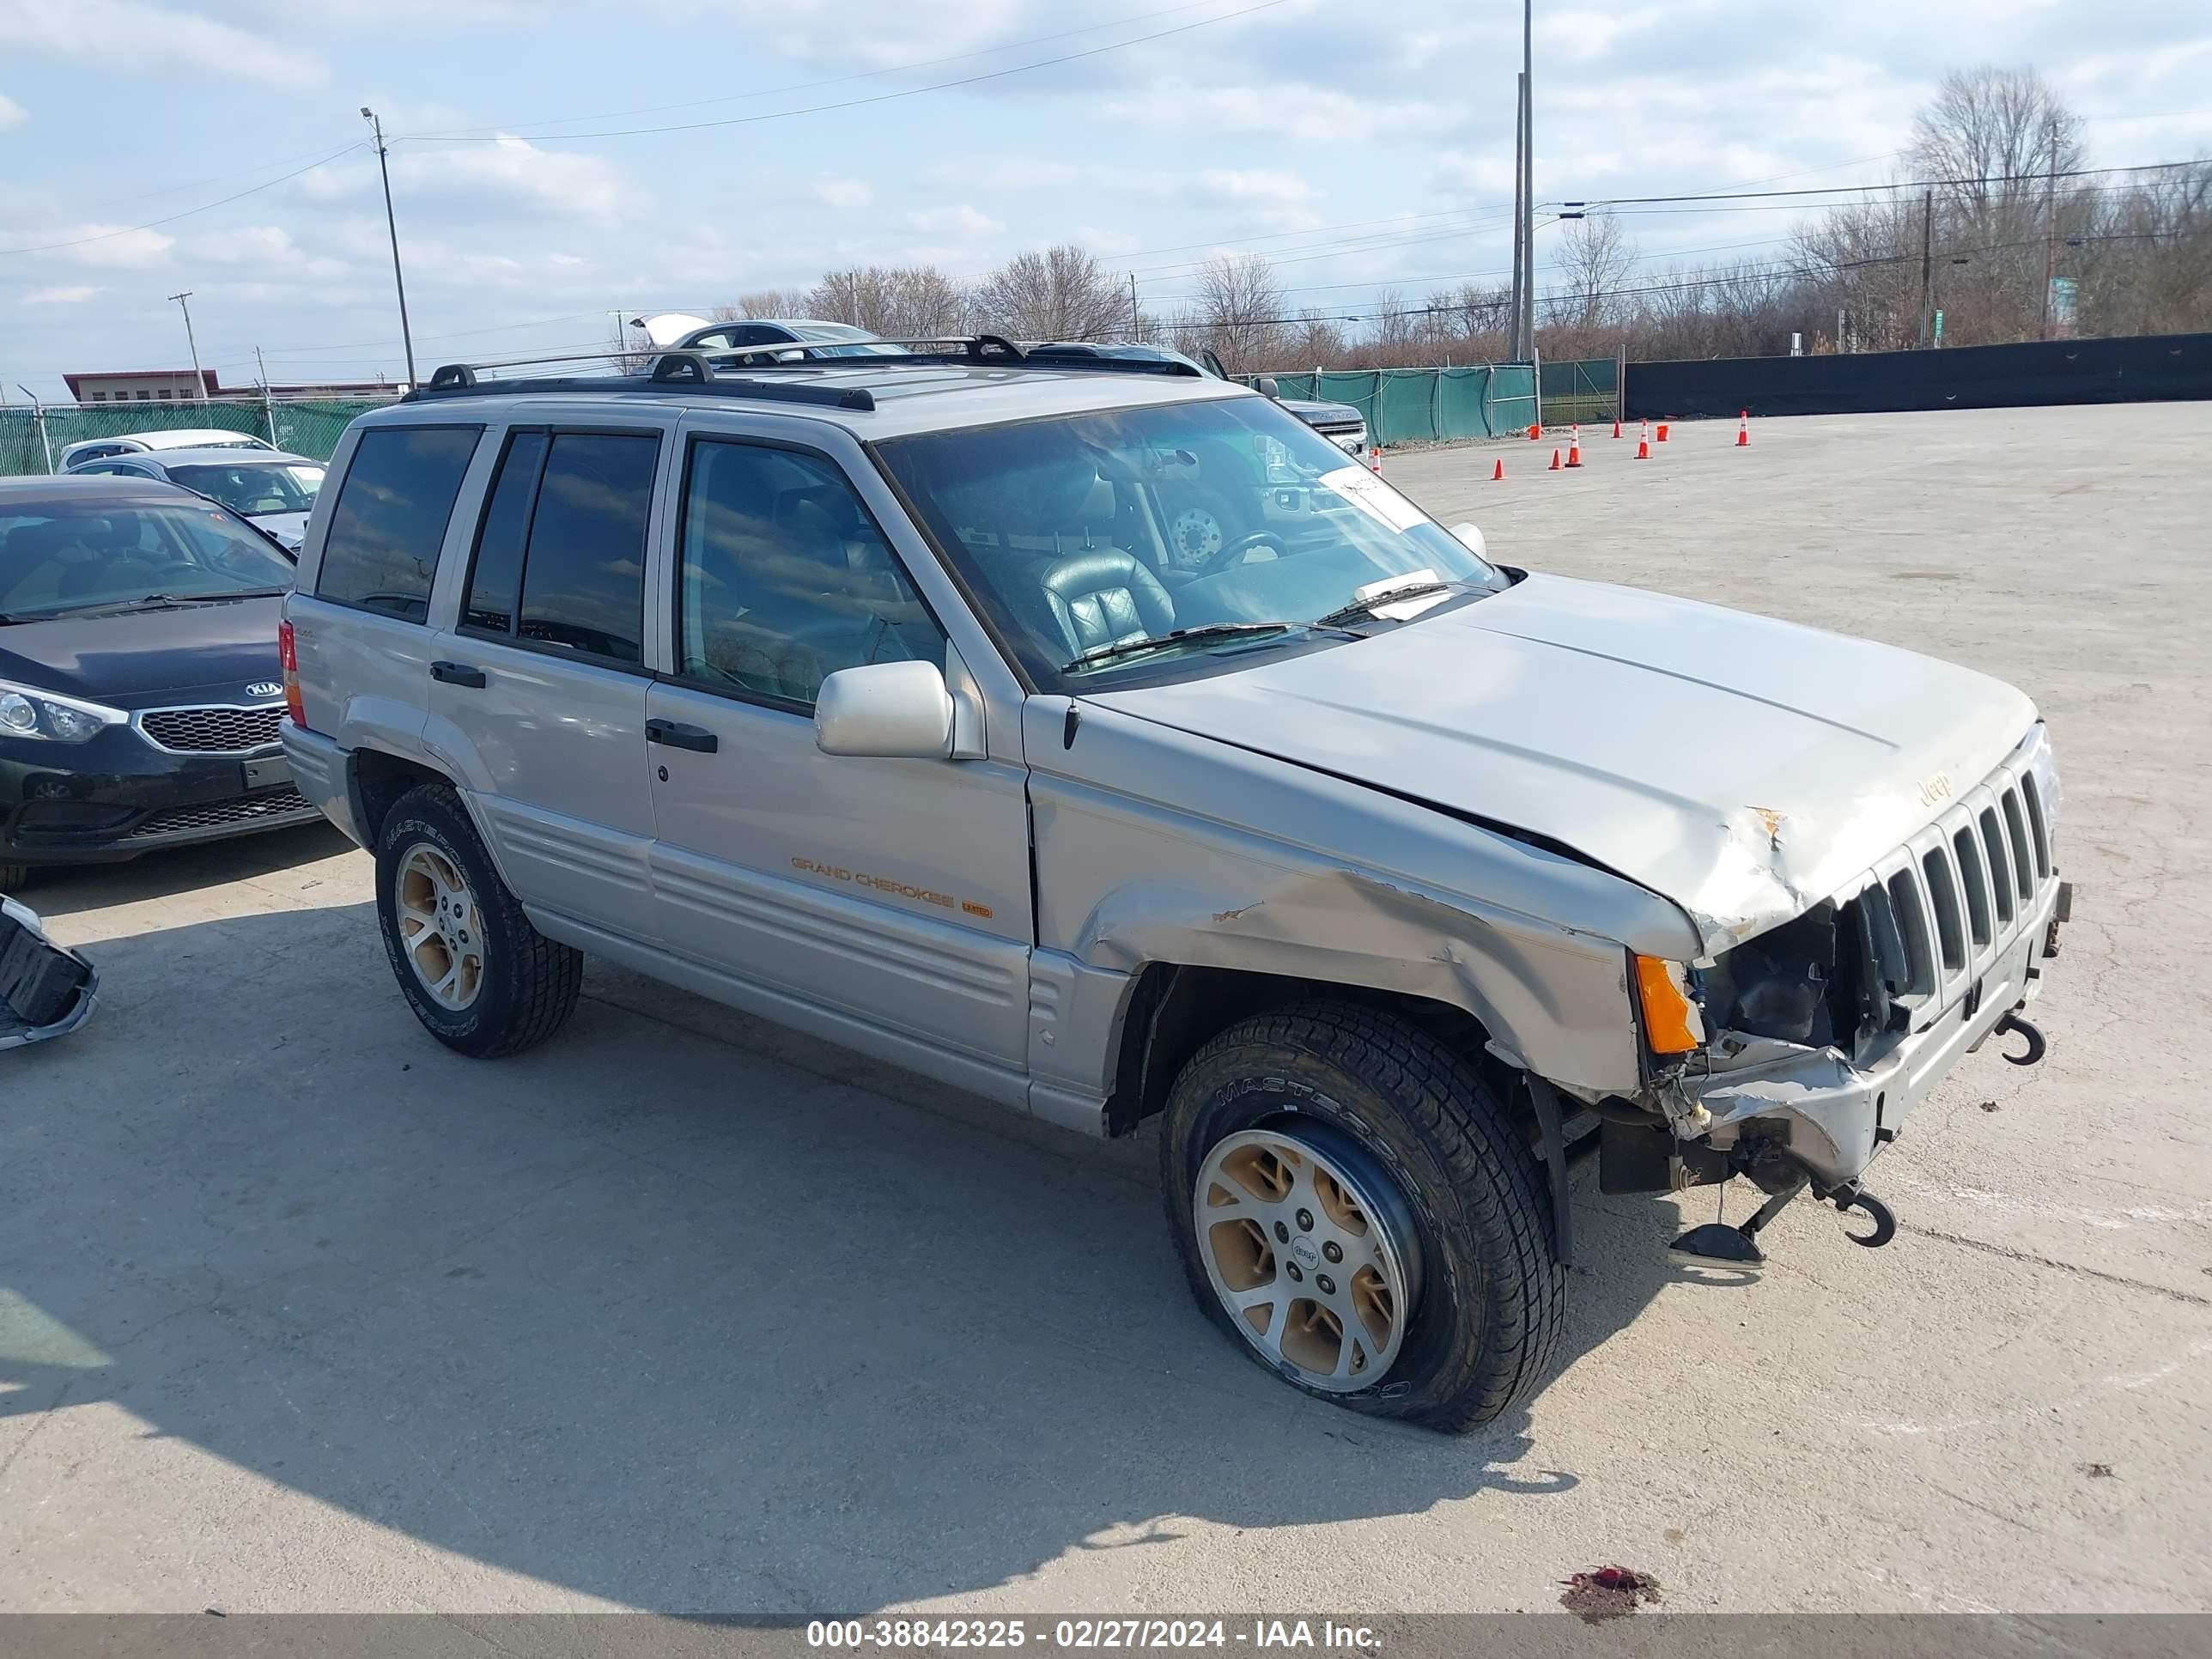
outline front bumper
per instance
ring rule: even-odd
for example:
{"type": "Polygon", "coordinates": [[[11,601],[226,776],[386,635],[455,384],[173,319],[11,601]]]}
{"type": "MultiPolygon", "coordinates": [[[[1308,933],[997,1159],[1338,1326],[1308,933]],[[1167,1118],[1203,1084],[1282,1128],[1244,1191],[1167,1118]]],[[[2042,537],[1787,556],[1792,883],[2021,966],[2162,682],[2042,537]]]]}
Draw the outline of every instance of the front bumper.
{"type": "Polygon", "coordinates": [[[281,751],[275,744],[238,755],[179,753],[155,746],[131,725],[119,725],[77,744],[0,738],[0,862],[46,865],[116,862],[165,847],[195,843],[313,821],[319,811],[295,787],[281,751]]]}
{"type": "Polygon", "coordinates": [[[1768,1045],[1787,1052],[1746,1066],[1685,1079],[1686,1096],[1712,1115],[1708,1133],[1712,1146],[1727,1149],[1748,1136],[1780,1140],[1823,1188],[1856,1180],[1882,1146],[1895,1139],[1902,1122],[1964,1055],[1977,1050],[2008,1015],[2025,1006],[2039,988],[2039,962],[2055,952],[2056,930],[2071,892],[2069,884],[2053,879],[2019,917],[2013,937],[1998,949],[1988,966],[1939,1012],[1869,1065],[1855,1066],[1836,1050],[1768,1045]]]}

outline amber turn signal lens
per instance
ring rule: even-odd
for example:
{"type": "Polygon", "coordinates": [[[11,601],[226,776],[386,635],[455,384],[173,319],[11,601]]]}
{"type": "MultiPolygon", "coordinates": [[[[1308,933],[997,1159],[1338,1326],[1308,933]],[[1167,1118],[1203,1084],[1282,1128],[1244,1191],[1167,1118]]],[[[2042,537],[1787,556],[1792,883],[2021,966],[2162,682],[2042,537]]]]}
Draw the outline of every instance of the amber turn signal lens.
{"type": "Polygon", "coordinates": [[[1647,1045],[1655,1054],[1686,1054],[1702,1045],[1705,1035],[1701,1014],[1688,991],[1682,967],[1663,959],[1636,955],[1633,961],[1647,1045]]]}

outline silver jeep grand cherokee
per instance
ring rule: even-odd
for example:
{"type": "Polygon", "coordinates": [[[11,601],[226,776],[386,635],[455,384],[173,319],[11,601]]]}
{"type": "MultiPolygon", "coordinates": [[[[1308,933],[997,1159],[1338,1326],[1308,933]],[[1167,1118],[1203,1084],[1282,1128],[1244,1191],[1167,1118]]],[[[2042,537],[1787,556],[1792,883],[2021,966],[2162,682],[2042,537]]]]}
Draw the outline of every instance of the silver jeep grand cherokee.
{"type": "Polygon", "coordinates": [[[1682,600],[1499,565],[1267,398],[1170,363],[1045,362],[988,336],[931,354],[724,373],[678,352],[635,378],[481,381],[465,366],[349,429],[314,511],[283,630],[290,714],[283,738],[301,789],[375,858],[380,926],[401,991],[435,1037],[466,1054],[505,1055],[547,1039],[573,1007],[587,951],[1093,1135],[1124,1135],[1157,1115],[1167,1214],[1195,1294],[1229,1338],[1293,1386],[1360,1410],[1458,1429],[1492,1418],[1541,1382],[1563,1321],[1570,1143],[1595,1136],[1605,1191],[1657,1191],[1746,1176],[1769,1201],[1743,1226],[1693,1228],[1674,1247],[1688,1261],[1756,1268],[1759,1228],[1802,1191],[1894,1225],[1861,1176],[1937,1079],[1996,1030],[2043,1048],[2021,1013],[2067,908],[2054,842],[2059,786],[2036,709],[2007,684],[1904,651],[1682,600]],[[1172,537],[1170,504],[1199,490],[1231,520],[1206,544],[1172,537]]]}

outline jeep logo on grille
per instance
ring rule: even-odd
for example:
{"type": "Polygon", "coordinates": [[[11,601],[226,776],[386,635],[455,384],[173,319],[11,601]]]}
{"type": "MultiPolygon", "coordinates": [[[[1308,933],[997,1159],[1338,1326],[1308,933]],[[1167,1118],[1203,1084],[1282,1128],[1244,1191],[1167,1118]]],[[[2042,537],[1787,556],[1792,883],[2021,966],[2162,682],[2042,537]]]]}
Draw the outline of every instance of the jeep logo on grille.
{"type": "Polygon", "coordinates": [[[246,689],[248,695],[258,697],[274,697],[283,695],[283,686],[280,682],[263,681],[248,684],[246,689]]]}

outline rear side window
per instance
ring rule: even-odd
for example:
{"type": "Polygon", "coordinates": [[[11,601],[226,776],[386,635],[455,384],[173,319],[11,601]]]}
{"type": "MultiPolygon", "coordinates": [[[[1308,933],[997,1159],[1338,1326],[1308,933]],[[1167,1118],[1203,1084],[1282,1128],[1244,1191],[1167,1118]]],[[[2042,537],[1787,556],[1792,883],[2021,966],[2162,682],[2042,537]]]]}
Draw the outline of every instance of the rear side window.
{"type": "Polygon", "coordinates": [[[479,427],[378,428],[362,435],[342,485],[328,529],[316,591],[319,597],[416,622],[423,622],[447,520],[483,428],[479,427]]]}
{"type": "Polygon", "coordinates": [[[653,434],[521,431],[511,437],[479,529],[463,625],[623,664],[641,662],[646,542],[660,440],[653,434]]]}
{"type": "Polygon", "coordinates": [[[539,473],[550,438],[543,431],[518,431],[510,437],[479,527],[469,591],[462,618],[463,627],[511,635],[524,556],[539,473]]]}

